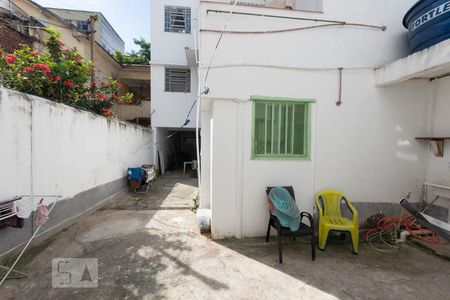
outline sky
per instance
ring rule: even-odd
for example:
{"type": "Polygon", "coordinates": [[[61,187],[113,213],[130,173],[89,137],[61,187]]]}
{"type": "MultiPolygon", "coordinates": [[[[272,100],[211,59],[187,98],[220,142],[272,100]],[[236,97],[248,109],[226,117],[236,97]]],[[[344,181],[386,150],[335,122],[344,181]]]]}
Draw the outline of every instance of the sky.
{"type": "Polygon", "coordinates": [[[46,7],[73,9],[92,11],[98,11],[102,13],[120,36],[124,40],[125,44],[126,52],[133,50],[138,50],[139,47],[133,43],[133,38],[138,38],[143,37],[148,41],[150,41],[150,0],[75,0],[33,0],[40,5],[46,7]]]}

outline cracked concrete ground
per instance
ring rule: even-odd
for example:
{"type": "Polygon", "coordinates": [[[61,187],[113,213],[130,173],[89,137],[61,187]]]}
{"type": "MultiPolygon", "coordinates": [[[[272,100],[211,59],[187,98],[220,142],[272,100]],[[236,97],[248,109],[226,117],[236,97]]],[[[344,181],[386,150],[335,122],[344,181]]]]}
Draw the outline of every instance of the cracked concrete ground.
{"type": "Polygon", "coordinates": [[[359,256],[352,255],[349,245],[330,244],[325,252],[319,252],[315,263],[310,260],[310,249],[307,240],[283,241],[284,265],[277,264],[275,238],[266,244],[263,238],[237,239],[214,241],[200,235],[196,226],[194,213],[189,210],[154,210],[158,207],[175,208],[189,208],[197,192],[196,180],[176,174],[159,178],[155,188],[147,194],[127,194],[101,210],[77,223],[58,235],[24,270],[30,274],[29,278],[9,281],[0,291],[0,299],[275,299],[436,299],[447,299],[450,294],[450,263],[406,244],[396,254],[379,254],[361,242],[359,256]],[[54,289],[51,284],[51,260],[58,257],[99,258],[99,287],[92,289],[54,289]]]}

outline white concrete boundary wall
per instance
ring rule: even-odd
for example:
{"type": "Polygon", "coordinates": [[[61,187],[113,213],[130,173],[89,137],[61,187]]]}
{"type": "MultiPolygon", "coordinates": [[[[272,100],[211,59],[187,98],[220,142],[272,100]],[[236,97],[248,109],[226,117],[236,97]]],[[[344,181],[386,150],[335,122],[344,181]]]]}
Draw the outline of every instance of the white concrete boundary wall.
{"type": "Polygon", "coordinates": [[[152,163],[152,132],[148,129],[119,121],[113,120],[37,97],[24,94],[1,88],[0,94],[0,201],[16,195],[30,194],[33,184],[34,194],[60,194],[70,198],[81,192],[112,182],[126,176],[127,168],[152,163]]]}

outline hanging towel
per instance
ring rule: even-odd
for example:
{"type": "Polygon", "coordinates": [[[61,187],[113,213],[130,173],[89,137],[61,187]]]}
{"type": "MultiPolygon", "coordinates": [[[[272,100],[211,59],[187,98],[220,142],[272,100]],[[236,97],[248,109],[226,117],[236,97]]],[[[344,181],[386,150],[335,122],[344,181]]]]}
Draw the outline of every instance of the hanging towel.
{"type": "Polygon", "coordinates": [[[296,204],[294,200],[290,194],[285,188],[281,187],[276,187],[271,190],[269,194],[269,198],[273,205],[273,210],[272,214],[276,216],[280,222],[281,226],[285,227],[289,227],[291,231],[297,231],[300,226],[300,213],[296,204]]]}
{"type": "Polygon", "coordinates": [[[33,210],[35,210],[38,202],[38,200],[35,200],[31,197],[25,197],[27,198],[22,198],[13,202],[13,212],[17,212],[17,217],[27,219],[30,215],[33,210]]]}
{"type": "Polygon", "coordinates": [[[45,223],[49,218],[49,216],[48,218],[49,213],[46,207],[43,203],[43,199],[41,199],[40,203],[38,203],[43,205],[39,205],[37,209],[37,212],[35,220],[35,224],[37,225],[41,225],[45,223]]]}

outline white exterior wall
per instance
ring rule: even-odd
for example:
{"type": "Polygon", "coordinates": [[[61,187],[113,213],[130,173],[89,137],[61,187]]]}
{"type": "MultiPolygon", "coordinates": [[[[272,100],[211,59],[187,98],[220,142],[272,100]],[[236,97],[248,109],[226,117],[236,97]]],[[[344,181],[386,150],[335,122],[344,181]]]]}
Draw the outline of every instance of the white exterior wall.
{"type": "MultiPolygon", "coordinates": [[[[450,77],[445,77],[445,78],[434,80],[431,84],[433,90],[432,101],[432,110],[430,126],[431,127],[429,136],[448,137],[450,130],[450,123],[449,119],[450,113],[450,77]]],[[[444,147],[444,157],[436,157],[427,142],[423,141],[423,143],[429,148],[428,157],[428,164],[426,182],[449,186],[450,186],[450,145],[449,140],[446,140],[444,147]]],[[[442,198],[435,203],[450,210],[450,201],[442,198]]],[[[430,201],[436,196],[429,189],[428,200],[430,201]]]]}
{"type": "Polygon", "coordinates": [[[30,96],[9,90],[0,89],[0,137],[2,141],[2,146],[0,150],[0,199],[4,200],[16,195],[31,194],[31,178],[33,178],[34,194],[55,195],[61,195],[70,198],[79,193],[104,184],[126,177],[127,168],[140,165],[153,163],[150,146],[152,138],[152,131],[116,120],[112,120],[96,115],[34,96],[30,96]],[[33,156],[33,164],[31,164],[31,152],[33,156]]]}
{"type": "MultiPolygon", "coordinates": [[[[315,192],[327,188],[344,190],[353,202],[386,203],[397,203],[406,192],[412,192],[412,201],[418,201],[425,177],[427,146],[423,143],[415,141],[414,137],[429,134],[430,127],[427,118],[430,108],[429,99],[432,94],[428,80],[416,80],[392,87],[380,88],[374,86],[373,67],[390,62],[407,54],[406,31],[401,24],[402,16],[415,1],[365,1],[353,0],[341,1],[325,0],[323,7],[324,13],[310,13],[236,6],[235,11],[337,20],[387,26],[387,31],[360,27],[334,27],[270,34],[225,34],[215,57],[207,85],[210,89],[209,97],[203,99],[202,117],[209,117],[202,124],[204,132],[209,130],[210,136],[202,135],[202,179],[201,201],[212,207],[212,230],[214,239],[229,236],[257,236],[265,233],[268,215],[264,187],[274,185],[293,185],[300,209],[312,212],[315,192]],[[312,128],[311,159],[301,161],[251,160],[252,104],[248,99],[253,95],[314,99],[312,128]],[[338,96],[338,67],[343,67],[343,105],[335,106],[338,96]]],[[[233,14],[228,29],[245,31],[289,28],[316,25],[320,23],[246,16],[233,14]]],[[[232,7],[202,2],[200,16],[202,29],[222,29],[229,15],[224,14],[206,13],[207,9],[228,9],[232,7]]],[[[202,31],[200,42],[200,79],[204,78],[206,68],[219,34],[202,31]]]]}
{"type": "MultiPolygon", "coordinates": [[[[181,126],[185,123],[186,117],[196,98],[197,98],[198,76],[196,69],[191,69],[191,93],[169,92],[164,92],[165,76],[165,67],[168,65],[156,65],[152,64],[151,97],[151,104],[153,112],[151,116],[152,120],[152,127],[156,127],[177,128],[181,126]]],[[[196,122],[196,108],[194,107],[189,117],[190,122],[185,128],[195,128],[196,122]]]]}
{"type": "MultiPolygon", "coordinates": [[[[188,7],[191,7],[191,18],[195,19],[198,14],[199,0],[165,0],[163,1],[151,1],[151,30],[152,60],[151,64],[152,70],[151,90],[152,108],[152,127],[162,127],[177,128],[184,124],[188,112],[191,106],[197,97],[198,83],[198,76],[196,68],[191,68],[191,93],[186,93],[164,92],[164,86],[165,81],[164,74],[165,67],[184,68],[188,68],[185,53],[185,47],[196,48],[195,43],[195,37],[198,26],[196,20],[191,20],[191,34],[168,32],[164,31],[164,5],[188,7]]],[[[190,123],[185,127],[190,128],[194,128],[196,123],[195,112],[195,108],[190,116],[190,123]]]]}

